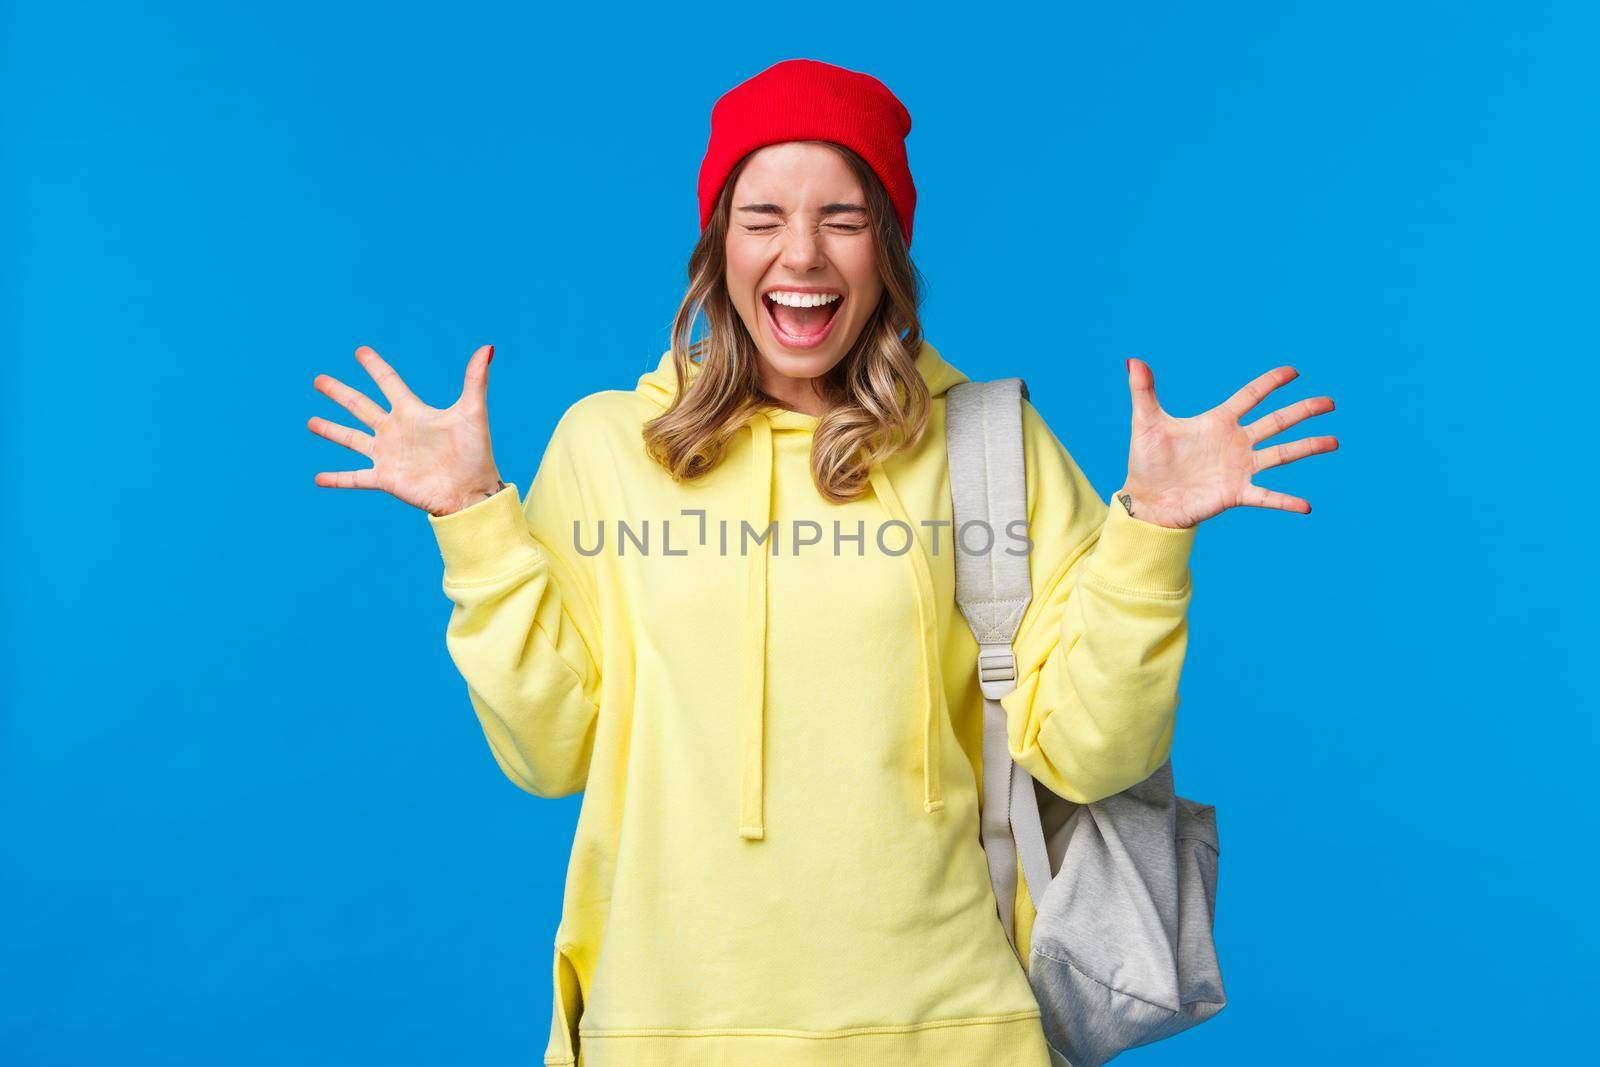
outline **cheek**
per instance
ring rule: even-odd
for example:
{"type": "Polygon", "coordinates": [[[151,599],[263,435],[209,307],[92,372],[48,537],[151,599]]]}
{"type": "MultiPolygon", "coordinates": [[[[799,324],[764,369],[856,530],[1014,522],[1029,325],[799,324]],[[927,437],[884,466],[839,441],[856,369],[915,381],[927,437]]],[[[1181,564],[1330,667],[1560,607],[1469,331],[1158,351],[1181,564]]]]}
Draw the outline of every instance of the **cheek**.
{"type": "Polygon", "coordinates": [[[880,302],[883,291],[882,283],[875,271],[869,271],[863,278],[851,280],[851,291],[855,304],[854,313],[861,318],[871,315],[880,302]]]}
{"type": "Polygon", "coordinates": [[[878,276],[875,250],[869,246],[864,249],[851,249],[843,253],[834,261],[853,293],[867,298],[861,302],[869,308],[875,306],[882,289],[882,283],[878,276]]]}
{"type": "Polygon", "coordinates": [[[763,275],[764,266],[750,250],[732,246],[726,249],[726,280],[731,294],[741,305],[752,300],[751,295],[763,275]]]}

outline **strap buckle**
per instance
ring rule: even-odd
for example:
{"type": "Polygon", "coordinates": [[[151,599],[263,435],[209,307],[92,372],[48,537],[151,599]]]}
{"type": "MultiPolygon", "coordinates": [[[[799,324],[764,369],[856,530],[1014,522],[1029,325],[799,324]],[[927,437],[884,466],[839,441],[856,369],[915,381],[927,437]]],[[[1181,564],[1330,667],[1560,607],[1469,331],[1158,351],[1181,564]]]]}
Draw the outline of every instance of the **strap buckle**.
{"type": "Polygon", "coordinates": [[[986,699],[997,700],[1014,689],[1017,678],[1017,660],[1010,644],[1002,645],[981,645],[978,659],[978,670],[981,692],[986,699]]]}

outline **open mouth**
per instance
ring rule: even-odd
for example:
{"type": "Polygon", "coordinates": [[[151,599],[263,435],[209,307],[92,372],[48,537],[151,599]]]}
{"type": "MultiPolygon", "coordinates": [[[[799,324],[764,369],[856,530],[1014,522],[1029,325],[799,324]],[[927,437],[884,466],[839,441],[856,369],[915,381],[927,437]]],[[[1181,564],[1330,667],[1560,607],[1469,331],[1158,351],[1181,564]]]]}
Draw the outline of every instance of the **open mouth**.
{"type": "Polygon", "coordinates": [[[845,299],[844,294],[829,290],[797,290],[775,289],[762,294],[761,302],[765,308],[772,331],[778,342],[786,347],[803,349],[815,347],[824,341],[830,332],[845,299]]]}

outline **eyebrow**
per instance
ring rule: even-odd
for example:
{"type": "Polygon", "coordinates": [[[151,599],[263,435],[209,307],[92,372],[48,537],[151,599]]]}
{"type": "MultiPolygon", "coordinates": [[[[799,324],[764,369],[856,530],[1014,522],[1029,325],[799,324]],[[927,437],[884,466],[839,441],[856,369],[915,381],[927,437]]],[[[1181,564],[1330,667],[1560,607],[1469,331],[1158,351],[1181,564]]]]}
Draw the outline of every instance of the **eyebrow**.
{"type": "MultiPolygon", "coordinates": [[[[836,202],[823,205],[820,211],[823,216],[844,213],[866,213],[865,207],[859,204],[836,202]]],[[[783,210],[778,205],[770,203],[757,203],[739,206],[736,210],[772,215],[783,215],[783,210]]]]}

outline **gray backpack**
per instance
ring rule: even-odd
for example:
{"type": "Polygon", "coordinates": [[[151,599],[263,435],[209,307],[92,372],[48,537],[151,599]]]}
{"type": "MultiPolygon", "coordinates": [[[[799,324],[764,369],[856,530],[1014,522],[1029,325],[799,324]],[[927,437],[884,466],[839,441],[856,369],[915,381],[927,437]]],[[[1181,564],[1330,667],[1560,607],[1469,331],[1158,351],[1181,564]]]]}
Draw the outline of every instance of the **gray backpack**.
{"type": "MultiPolygon", "coordinates": [[[[1170,759],[1141,784],[1086,806],[1066,800],[1036,781],[1009,756],[1003,696],[1014,688],[1017,670],[1012,644],[1031,594],[1028,556],[999,552],[963,554],[956,538],[956,599],[980,646],[979,678],[984,701],[982,837],[1001,921],[1015,951],[1014,908],[1018,862],[1036,913],[1025,967],[1053,1053],[1075,1067],[1097,1067],[1125,1050],[1176,1034],[1215,1015],[1226,1004],[1213,938],[1218,842],[1213,808],[1175,795],[1170,759]]],[[[1021,402],[1029,394],[1021,378],[957,384],[947,396],[948,457],[956,533],[977,520],[998,531],[1027,516],[1021,402]]]]}

